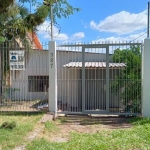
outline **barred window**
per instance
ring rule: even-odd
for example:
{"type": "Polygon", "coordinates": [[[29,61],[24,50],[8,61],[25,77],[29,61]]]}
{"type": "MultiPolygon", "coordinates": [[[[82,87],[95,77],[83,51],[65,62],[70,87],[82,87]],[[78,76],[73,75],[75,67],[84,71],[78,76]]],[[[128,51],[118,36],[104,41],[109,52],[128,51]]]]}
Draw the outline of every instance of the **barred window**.
{"type": "Polygon", "coordinates": [[[48,91],[49,83],[49,76],[28,76],[28,91],[31,92],[43,92],[48,91]]]}

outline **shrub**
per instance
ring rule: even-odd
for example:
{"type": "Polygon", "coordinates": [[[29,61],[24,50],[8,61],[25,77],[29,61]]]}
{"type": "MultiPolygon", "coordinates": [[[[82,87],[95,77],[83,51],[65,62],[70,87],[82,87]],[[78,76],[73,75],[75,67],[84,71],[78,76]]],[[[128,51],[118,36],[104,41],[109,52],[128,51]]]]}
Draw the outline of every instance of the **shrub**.
{"type": "Polygon", "coordinates": [[[7,129],[14,129],[16,126],[16,122],[12,121],[12,122],[5,121],[7,122],[3,122],[1,126],[0,127],[0,128],[7,129]]]}

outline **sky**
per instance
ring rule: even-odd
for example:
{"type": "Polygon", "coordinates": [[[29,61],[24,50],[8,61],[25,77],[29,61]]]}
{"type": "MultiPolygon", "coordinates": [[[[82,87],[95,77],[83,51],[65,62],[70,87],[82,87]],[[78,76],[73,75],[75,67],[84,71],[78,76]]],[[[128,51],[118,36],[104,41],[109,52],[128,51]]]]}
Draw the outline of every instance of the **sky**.
{"type": "MultiPolygon", "coordinates": [[[[93,42],[96,43],[102,41],[113,41],[111,42],[120,41],[129,41],[136,40],[140,41],[147,37],[147,14],[148,0],[67,0],[71,5],[75,7],[81,8],[81,11],[77,12],[70,16],[66,20],[65,18],[59,19],[57,21],[60,27],[60,32],[58,35],[58,30],[56,26],[54,26],[54,40],[58,43],[65,43],[63,42],[72,43],[81,43],[79,42],[89,43],[93,42]]],[[[50,21],[47,19],[44,24],[38,27],[38,35],[41,42],[46,42],[50,41],[50,21]]]]}

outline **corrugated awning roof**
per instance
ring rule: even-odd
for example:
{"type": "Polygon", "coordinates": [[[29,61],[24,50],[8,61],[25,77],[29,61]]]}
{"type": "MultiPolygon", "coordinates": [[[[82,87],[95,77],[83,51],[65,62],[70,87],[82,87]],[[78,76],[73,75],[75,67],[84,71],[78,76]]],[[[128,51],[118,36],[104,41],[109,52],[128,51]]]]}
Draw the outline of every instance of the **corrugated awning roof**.
{"type": "MultiPolygon", "coordinates": [[[[85,67],[90,68],[106,68],[106,62],[85,62],[85,67]]],[[[72,68],[76,67],[74,68],[81,68],[82,66],[82,62],[71,62],[69,63],[64,65],[64,67],[72,68]]],[[[112,68],[116,68],[125,67],[126,66],[125,63],[109,63],[109,67],[112,68]]]]}

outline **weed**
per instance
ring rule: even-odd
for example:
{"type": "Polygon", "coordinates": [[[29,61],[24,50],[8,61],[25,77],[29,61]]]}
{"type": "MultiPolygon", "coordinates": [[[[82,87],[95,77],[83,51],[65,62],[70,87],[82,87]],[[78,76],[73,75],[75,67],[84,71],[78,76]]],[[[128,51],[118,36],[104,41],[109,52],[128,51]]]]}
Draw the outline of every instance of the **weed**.
{"type": "Polygon", "coordinates": [[[7,122],[3,122],[1,126],[0,127],[0,128],[7,129],[14,129],[16,126],[16,122],[14,121],[10,122],[6,121],[7,122]]]}

